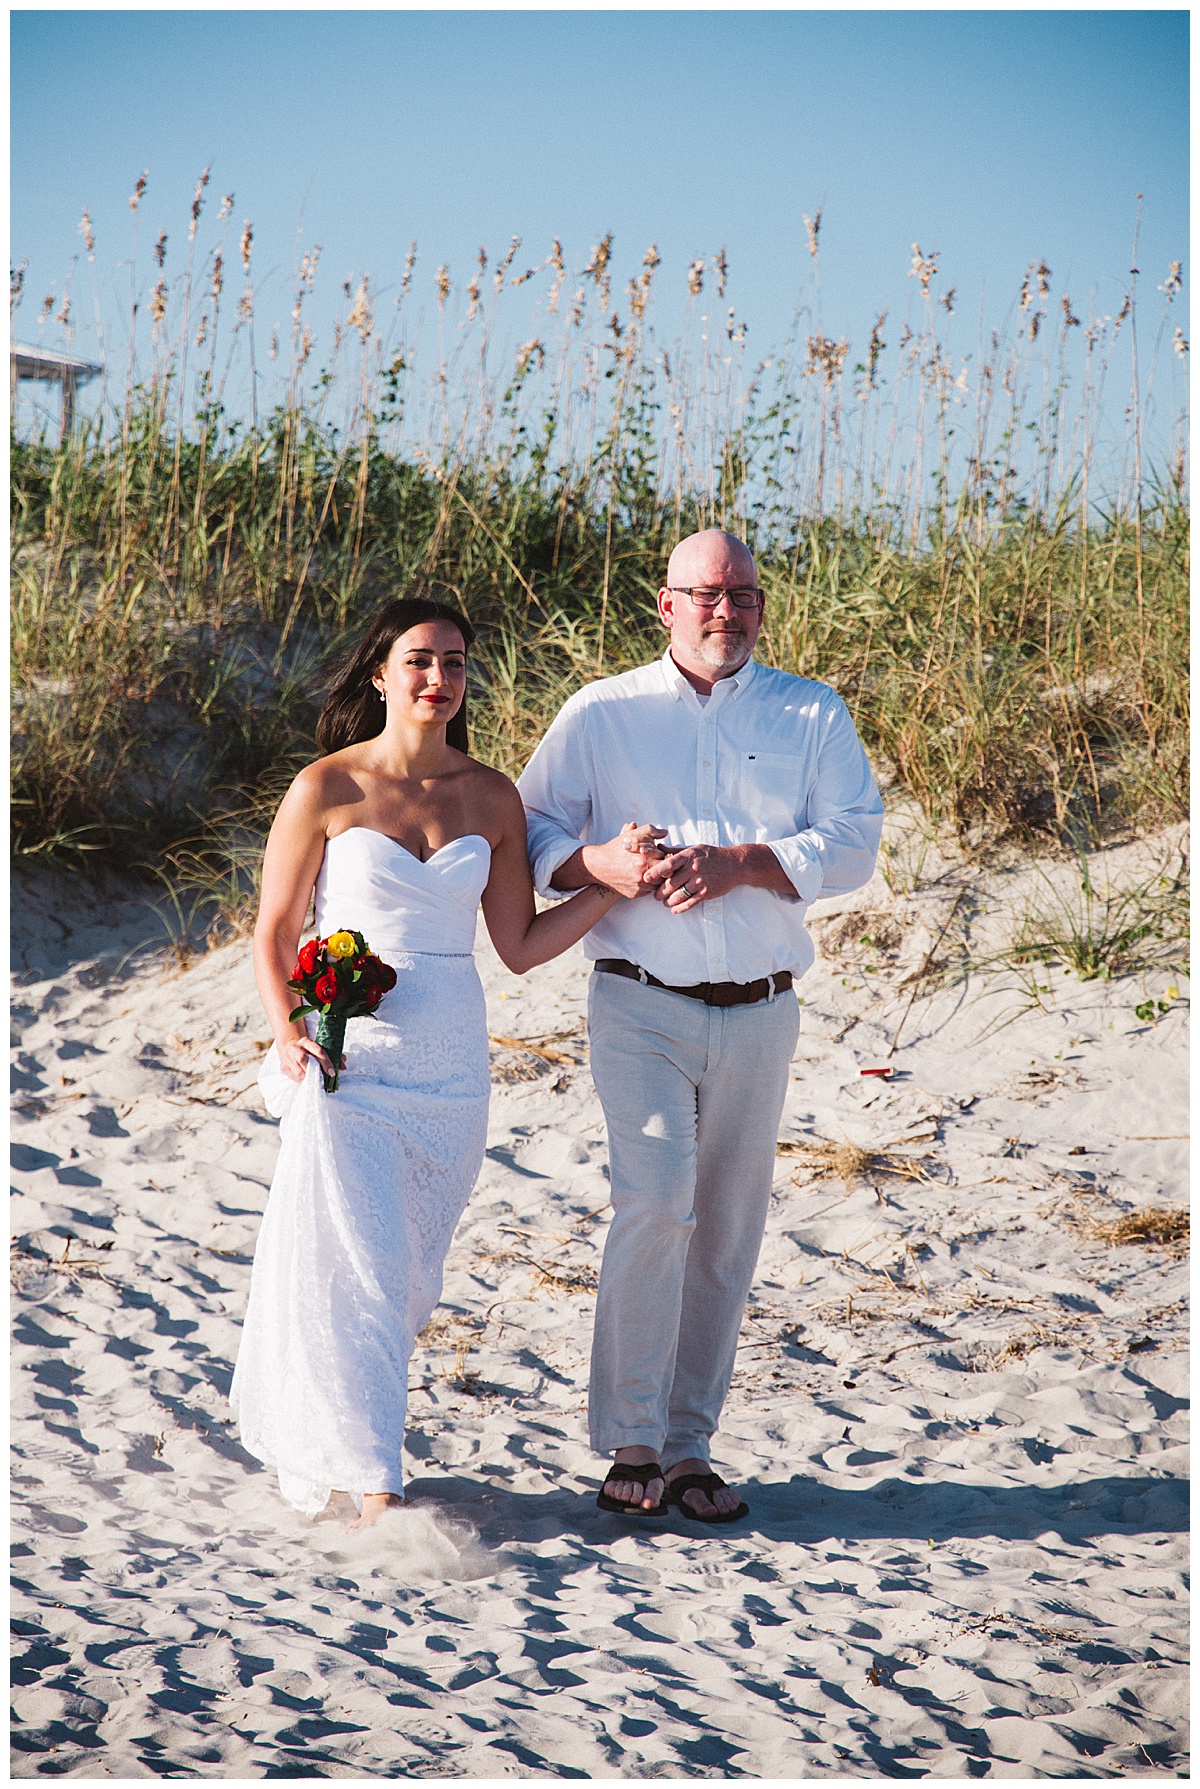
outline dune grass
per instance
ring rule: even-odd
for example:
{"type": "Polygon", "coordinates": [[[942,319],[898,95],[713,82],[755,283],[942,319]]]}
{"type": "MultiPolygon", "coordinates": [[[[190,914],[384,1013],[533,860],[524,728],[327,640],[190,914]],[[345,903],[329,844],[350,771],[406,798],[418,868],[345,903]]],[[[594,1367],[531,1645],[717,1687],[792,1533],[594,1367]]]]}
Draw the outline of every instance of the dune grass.
{"type": "Polygon", "coordinates": [[[462,291],[437,270],[437,364],[421,386],[415,329],[400,303],[385,330],[366,280],[347,299],[320,372],[307,319],[318,262],[306,254],[297,271],[290,364],[278,357],[274,408],[237,419],[225,407],[239,363],[256,368],[250,226],[239,241],[245,284],[231,319],[224,236],[204,255],[196,243],[205,184],[197,185],[184,272],[169,286],[161,240],[151,301],[131,317],[129,373],[121,397],[66,443],[13,443],[14,844],[18,854],[155,866],[178,892],[201,889],[235,922],[252,912],[263,822],[295,769],[309,758],[324,669],[342,640],[383,597],[420,588],[462,603],[480,631],[469,687],[474,752],[515,774],[563,699],[588,679],[643,662],[664,646],[652,604],[671,544],[694,526],[728,525],[755,545],[768,606],[761,656],[832,684],[846,697],[880,775],[975,849],[1008,837],[1081,848],[1176,818],[1186,811],[1188,521],[1182,448],[1156,477],[1142,473],[1146,390],[1137,391],[1119,453],[1096,451],[1102,391],[1122,331],[1137,328],[1135,289],[1116,316],[1080,322],[1064,293],[1055,318],[1047,268],[1030,269],[1011,332],[970,363],[938,336],[936,259],[913,253],[922,322],[887,349],[881,317],[860,360],[814,328],[810,309],[779,356],[748,367],[744,330],[725,309],[725,256],[692,264],[684,338],[668,352],[651,329],[655,250],[614,303],[611,238],[573,276],[557,243],[541,267],[517,271],[516,244],[489,275],[486,255],[462,291]],[[544,280],[542,334],[501,353],[509,288],[544,280]]]}

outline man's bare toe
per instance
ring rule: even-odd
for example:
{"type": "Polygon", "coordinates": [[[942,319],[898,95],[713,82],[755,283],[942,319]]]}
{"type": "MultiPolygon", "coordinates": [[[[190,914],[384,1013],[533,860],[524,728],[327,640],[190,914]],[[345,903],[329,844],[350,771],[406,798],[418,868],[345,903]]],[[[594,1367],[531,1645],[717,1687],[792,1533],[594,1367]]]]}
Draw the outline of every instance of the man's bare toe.
{"type": "Polygon", "coordinates": [[[649,1481],[644,1487],[639,1481],[610,1481],[606,1488],[610,1496],[620,1501],[639,1505],[644,1508],[655,1508],[661,1500],[663,1491],[663,1480],[658,1477],[649,1481]]]}

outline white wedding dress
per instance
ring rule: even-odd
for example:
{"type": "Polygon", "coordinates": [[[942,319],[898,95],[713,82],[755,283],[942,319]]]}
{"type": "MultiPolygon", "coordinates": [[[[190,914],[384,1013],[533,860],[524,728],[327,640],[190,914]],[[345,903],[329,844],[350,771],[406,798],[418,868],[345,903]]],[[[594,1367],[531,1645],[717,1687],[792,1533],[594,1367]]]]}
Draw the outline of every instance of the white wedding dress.
{"type": "Polygon", "coordinates": [[[246,1450],[276,1470],[283,1498],[307,1514],[320,1512],[334,1488],[354,1494],[400,1490],[409,1362],[414,1342],[440,1297],[443,1260],[483,1159],[490,1080],[484,996],[472,956],[478,903],[490,870],[490,846],[479,834],[458,838],[423,862],[385,834],[357,826],[329,841],[315,890],[317,935],[356,928],[399,978],[374,1015],[348,1023],[340,1088],[328,1096],[313,1058],[301,1084],[284,1077],[273,1045],[259,1078],[266,1105],[281,1121],[281,1147],[255,1254],[248,1307],[230,1397],[246,1450]]]}

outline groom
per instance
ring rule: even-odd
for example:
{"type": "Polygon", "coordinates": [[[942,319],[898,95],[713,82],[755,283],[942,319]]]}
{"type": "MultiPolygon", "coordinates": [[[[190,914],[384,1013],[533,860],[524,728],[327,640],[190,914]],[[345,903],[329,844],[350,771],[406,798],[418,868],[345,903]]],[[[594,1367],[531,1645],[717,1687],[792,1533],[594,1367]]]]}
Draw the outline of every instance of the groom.
{"type": "Polygon", "coordinates": [[[670,644],[661,661],[584,687],[561,710],[520,779],[536,885],[546,895],[602,883],[627,896],[588,933],[590,1062],[608,1126],[613,1217],[601,1267],[588,1408],[593,1447],[615,1458],[598,1501],[601,1508],[648,1516],[673,1505],[702,1523],[736,1521],[748,1508],[710,1469],[709,1450],[732,1375],[739,1328],[762,1238],[773,1178],[777,1133],[799,1025],[793,983],[814,961],[804,921],[811,900],[857,888],[872,876],[883,805],[846,706],[830,687],[768,667],[751,656],[764,618],[754,558],[735,536],[712,528],[678,543],[656,601],[670,644]],[[616,837],[631,815],[642,820],[639,849],[616,837]]]}

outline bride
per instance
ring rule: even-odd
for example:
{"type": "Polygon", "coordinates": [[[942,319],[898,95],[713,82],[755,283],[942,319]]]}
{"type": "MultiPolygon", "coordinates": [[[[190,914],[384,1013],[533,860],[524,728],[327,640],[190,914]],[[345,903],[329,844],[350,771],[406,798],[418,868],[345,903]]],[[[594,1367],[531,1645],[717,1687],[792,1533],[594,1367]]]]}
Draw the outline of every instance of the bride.
{"type": "MultiPolygon", "coordinates": [[[[490,1080],[484,1000],[472,954],[478,905],[505,966],[521,974],[575,944],[620,897],[596,886],[538,915],[527,861],[523,805],[510,779],[468,757],[464,705],[470,624],[445,605],[418,598],[387,602],[340,668],[320,715],[316,737],[323,756],[300,772],[283,799],[267,841],[254,953],[258,987],[275,1039],[259,1080],[269,1109],[282,1119],[280,1153],[255,1254],[249,1302],[230,1398],[246,1449],[276,1470],[282,1497],[305,1513],[319,1513],[335,1488],[350,1491],[367,1525],[403,1499],[401,1462],[410,1353],[440,1296],[443,1259],[483,1159],[490,1080]],[[314,888],[317,933],[356,929],[398,976],[373,1017],[349,1020],[340,1090],[326,1096],[321,1072],[334,1066],[301,1021],[288,1020],[298,998],[288,986],[314,888]]],[[[632,850],[645,829],[624,828],[632,850]]]]}

